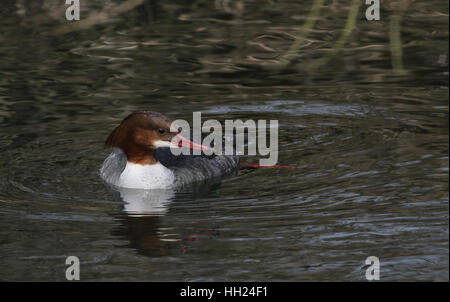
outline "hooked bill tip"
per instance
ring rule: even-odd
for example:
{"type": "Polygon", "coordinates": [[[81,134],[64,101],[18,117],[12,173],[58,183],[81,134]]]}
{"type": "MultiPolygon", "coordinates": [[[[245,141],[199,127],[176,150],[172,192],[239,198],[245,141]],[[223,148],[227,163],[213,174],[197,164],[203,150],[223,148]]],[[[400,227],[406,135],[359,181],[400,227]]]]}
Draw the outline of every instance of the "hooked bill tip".
{"type": "Polygon", "coordinates": [[[191,149],[198,150],[213,150],[212,148],[198,144],[195,143],[179,135],[176,136],[179,138],[178,145],[178,147],[187,147],[191,149]]]}

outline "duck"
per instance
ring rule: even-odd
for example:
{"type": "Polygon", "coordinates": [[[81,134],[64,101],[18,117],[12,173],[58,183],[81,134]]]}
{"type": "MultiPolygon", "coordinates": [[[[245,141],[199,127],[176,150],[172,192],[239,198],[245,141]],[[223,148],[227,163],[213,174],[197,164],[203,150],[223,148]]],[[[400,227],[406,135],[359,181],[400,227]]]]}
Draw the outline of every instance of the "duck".
{"type": "Polygon", "coordinates": [[[171,189],[192,186],[211,181],[216,181],[230,175],[236,174],[239,167],[239,155],[218,155],[214,153],[207,155],[203,152],[199,155],[184,154],[174,155],[170,148],[187,148],[197,150],[207,150],[212,147],[200,145],[180,135],[181,130],[171,131],[172,119],[158,112],[147,110],[140,110],[132,113],[125,117],[118,126],[116,126],[106,139],[105,146],[113,149],[104,161],[99,171],[100,177],[108,184],[114,187],[134,189],[171,189]]]}

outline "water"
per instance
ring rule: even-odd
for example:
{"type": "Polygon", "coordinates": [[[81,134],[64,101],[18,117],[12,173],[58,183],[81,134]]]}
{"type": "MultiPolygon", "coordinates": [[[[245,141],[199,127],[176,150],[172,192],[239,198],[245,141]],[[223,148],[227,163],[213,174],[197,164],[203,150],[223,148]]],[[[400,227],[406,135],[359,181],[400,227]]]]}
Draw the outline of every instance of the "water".
{"type": "MultiPolygon", "coordinates": [[[[123,281],[151,280],[202,281],[253,280],[295,281],[364,281],[367,256],[378,256],[381,263],[381,281],[448,280],[448,1],[430,1],[412,4],[402,16],[402,66],[390,59],[389,16],[396,14],[394,5],[383,4],[382,20],[369,22],[364,19],[364,6],[360,7],[356,26],[348,42],[322,66],[307,69],[307,64],[327,55],[341,35],[349,9],[339,1],[327,2],[294,62],[280,71],[273,65],[292,44],[311,10],[312,1],[300,5],[293,1],[185,1],[181,4],[166,4],[161,1],[128,1],[128,10],[113,16],[116,1],[82,3],[82,18],[101,8],[111,14],[103,24],[85,24],[82,31],[66,23],[60,1],[7,1],[2,4],[0,42],[0,281],[65,281],[66,256],[80,257],[82,280],[123,281]],[[279,164],[297,166],[293,169],[241,169],[238,175],[195,193],[157,192],[113,192],[99,180],[98,170],[110,150],[102,148],[108,133],[130,112],[146,108],[178,118],[191,119],[193,111],[202,111],[202,119],[277,119],[279,123],[279,164]]],[[[259,158],[247,156],[241,160],[257,164],[259,158]]]]}

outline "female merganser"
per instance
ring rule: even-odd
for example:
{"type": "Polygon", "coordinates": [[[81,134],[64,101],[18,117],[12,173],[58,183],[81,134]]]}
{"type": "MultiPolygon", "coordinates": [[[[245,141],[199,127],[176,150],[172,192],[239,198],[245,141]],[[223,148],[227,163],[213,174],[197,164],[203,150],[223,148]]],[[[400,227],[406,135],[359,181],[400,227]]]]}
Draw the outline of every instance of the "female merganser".
{"type": "Polygon", "coordinates": [[[209,156],[203,155],[173,155],[169,147],[185,147],[200,150],[209,148],[195,143],[169,130],[173,120],[159,113],[150,111],[138,111],[127,116],[111,133],[104,144],[108,147],[115,147],[113,151],[105,160],[100,170],[100,176],[108,183],[118,187],[140,189],[163,189],[181,187],[188,184],[205,181],[212,179],[217,179],[223,176],[238,171],[239,157],[235,155],[215,155],[209,156]],[[172,143],[175,136],[178,140],[178,144],[172,143]]]}

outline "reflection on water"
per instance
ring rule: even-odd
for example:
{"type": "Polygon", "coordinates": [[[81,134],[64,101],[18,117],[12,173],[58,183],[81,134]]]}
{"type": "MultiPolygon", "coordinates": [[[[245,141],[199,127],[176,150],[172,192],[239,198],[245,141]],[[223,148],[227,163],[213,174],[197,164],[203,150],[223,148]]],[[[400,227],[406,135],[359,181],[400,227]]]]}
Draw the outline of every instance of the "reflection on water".
{"type": "Polygon", "coordinates": [[[118,219],[121,223],[120,228],[118,228],[112,233],[116,236],[124,237],[130,243],[125,246],[135,249],[140,255],[151,257],[167,255],[168,253],[167,241],[172,240],[176,242],[180,240],[178,234],[172,234],[170,229],[160,229],[158,226],[159,222],[158,217],[152,216],[125,216],[118,219]],[[170,237],[176,237],[171,239],[170,237]]]}
{"type": "Polygon", "coordinates": [[[170,228],[162,228],[158,227],[158,216],[165,215],[168,211],[169,204],[175,195],[174,190],[146,190],[123,188],[116,188],[124,205],[124,210],[127,216],[120,216],[121,228],[113,234],[124,237],[130,242],[129,246],[137,250],[138,253],[147,256],[161,256],[167,254],[165,247],[165,242],[179,241],[179,234],[174,233],[170,228]]]}
{"type": "Polygon", "coordinates": [[[130,243],[124,246],[134,248],[139,254],[147,256],[160,256],[167,255],[170,249],[187,254],[190,250],[189,244],[199,240],[198,234],[209,234],[210,236],[217,231],[209,227],[205,227],[200,225],[195,227],[192,232],[188,232],[183,228],[173,226],[162,226],[160,220],[164,217],[169,220],[172,219],[169,212],[171,203],[177,202],[179,203],[185,200],[194,200],[198,198],[214,196],[214,191],[218,186],[217,181],[208,183],[202,183],[201,186],[178,189],[169,189],[147,190],[125,188],[108,186],[112,194],[120,201],[123,206],[123,213],[115,213],[114,215],[120,223],[120,227],[113,229],[112,235],[126,239],[130,243]]]}
{"type": "MultiPolygon", "coordinates": [[[[443,1],[382,1],[381,21],[365,21],[363,3],[358,9],[341,1],[324,1],[312,23],[316,1],[215,1],[189,0],[178,3],[142,0],[82,2],[82,23],[67,23],[64,18],[64,3],[58,0],[4,0],[0,17],[0,153],[0,280],[64,280],[65,257],[76,254],[82,262],[82,280],[180,280],[219,281],[232,280],[365,281],[365,258],[376,255],[381,261],[381,280],[448,280],[448,3],[443,1]],[[133,110],[149,109],[189,121],[193,111],[201,111],[203,119],[279,120],[279,164],[297,166],[293,169],[240,169],[239,174],[213,186],[201,186],[192,192],[112,190],[101,181],[97,172],[109,152],[102,145],[110,130],[133,110]]],[[[257,163],[258,157],[243,157],[243,161],[257,163]]]]}
{"type": "Polygon", "coordinates": [[[123,188],[119,188],[120,197],[124,202],[124,210],[128,215],[137,217],[142,216],[148,216],[163,215],[167,213],[169,204],[175,193],[173,190],[144,190],[123,188]]]}

